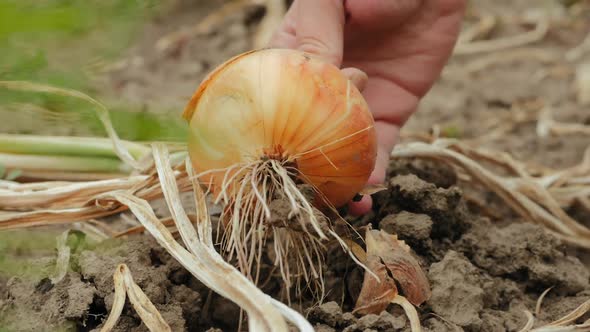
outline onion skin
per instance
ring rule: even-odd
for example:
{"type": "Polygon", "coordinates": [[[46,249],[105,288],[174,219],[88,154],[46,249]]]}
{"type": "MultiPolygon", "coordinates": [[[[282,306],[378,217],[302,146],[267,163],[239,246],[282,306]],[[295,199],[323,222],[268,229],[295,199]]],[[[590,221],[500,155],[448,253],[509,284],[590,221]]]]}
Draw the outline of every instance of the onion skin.
{"type": "MultiPolygon", "coordinates": [[[[325,62],[314,56],[297,50],[277,49],[264,49],[243,53],[223,63],[206,77],[188,103],[183,115],[190,125],[188,149],[192,164],[197,172],[227,168],[235,164],[251,162],[265,158],[271,158],[287,162],[299,170],[301,179],[314,185],[333,207],[341,207],[350,201],[365,185],[375,165],[377,150],[374,121],[367,104],[359,91],[336,66],[325,62]]],[[[225,175],[225,171],[211,173],[200,180],[211,183],[213,192],[218,192],[225,175]]]]}

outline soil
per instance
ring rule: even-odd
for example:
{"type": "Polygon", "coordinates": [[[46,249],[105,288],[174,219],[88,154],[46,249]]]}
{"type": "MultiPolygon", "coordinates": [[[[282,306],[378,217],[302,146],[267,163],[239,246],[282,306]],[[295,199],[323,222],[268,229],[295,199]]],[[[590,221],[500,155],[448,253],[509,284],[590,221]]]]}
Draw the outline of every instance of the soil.
{"type": "MultiPolygon", "coordinates": [[[[568,254],[565,246],[539,226],[516,221],[500,226],[470,211],[462,197],[462,191],[454,184],[445,189],[408,172],[408,167],[397,168],[392,164],[387,190],[376,194],[376,208],[371,216],[353,220],[357,226],[372,223],[376,227],[395,234],[408,243],[426,271],[432,290],[432,296],[419,310],[425,331],[518,331],[526,322],[525,310],[534,310],[536,301],[545,289],[553,287],[545,299],[539,320],[544,323],[558,318],[590,298],[590,270],[575,256],[568,254]]],[[[9,279],[2,290],[4,324],[9,331],[32,331],[41,326],[58,327],[68,323],[79,331],[95,331],[111,309],[114,289],[112,275],[117,264],[126,263],[132,272],[134,279],[156,306],[174,331],[205,331],[213,327],[223,331],[235,331],[239,322],[239,309],[231,302],[211,293],[185,270],[148,236],[134,236],[125,241],[109,239],[95,247],[74,251],[71,269],[64,280],[54,285],[43,273],[25,277],[16,276],[9,279]]],[[[352,311],[362,283],[362,270],[340,250],[334,248],[328,253],[325,271],[328,292],[321,305],[315,305],[310,297],[297,298],[292,305],[304,312],[319,331],[409,331],[409,324],[400,308],[392,306],[378,315],[356,316],[352,311]]],[[[148,331],[128,303],[116,331],[148,331]]],[[[272,276],[262,289],[280,299],[282,291],[280,278],[272,276]]],[[[37,262],[50,271],[52,259],[37,262]]],[[[425,163],[421,162],[413,165],[412,170],[425,163]]]]}
{"type": "MultiPolygon", "coordinates": [[[[409,245],[426,273],[432,289],[432,297],[417,309],[425,331],[519,331],[527,321],[525,310],[534,311],[537,300],[546,289],[553,287],[545,298],[537,319],[539,324],[556,320],[590,298],[590,253],[566,246],[540,226],[524,222],[484,188],[466,188],[453,170],[439,163],[419,160],[393,160],[390,165],[386,190],[374,195],[375,206],[372,212],[361,217],[346,216],[354,227],[369,226],[395,234],[409,245]],[[465,199],[477,194],[495,212],[493,216],[465,199]]],[[[54,285],[49,278],[55,262],[54,253],[47,253],[27,262],[28,268],[17,273],[0,269],[0,331],[98,331],[111,308],[113,297],[113,273],[118,263],[126,263],[138,284],[162,314],[174,331],[237,331],[241,312],[233,303],[212,293],[171,258],[149,235],[135,235],[123,240],[109,240],[96,244],[76,247],[72,254],[71,266],[65,278],[54,285]]],[[[444,131],[465,139],[477,139],[508,122],[513,125],[499,135],[481,140],[481,146],[509,153],[518,159],[553,168],[567,167],[580,163],[589,136],[573,135],[539,137],[536,132],[536,119],[515,121],[516,112],[537,112],[539,99],[555,108],[556,120],[589,124],[590,115],[576,100],[572,83],[576,64],[547,64],[528,58],[497,64],[467,76],[455,75],[452,71],[476,61],[481,55],[453,56],[445,73],[425,98],[403,132],[427,131],[437,124],[444,131]]],[[[253,8],[230,17],[211,33],[194,38],[172,53],[159,54],[153,50],[156,39],[200,19],[224,1],[177,1],[176,7],[147,25],[144,34],[129,51],[130,64],[111,72],[104,93],[107,98],[119,98],[153,106],[162,105],[181,110],[203,76],[217,64],[249,47],[253,21],[260,15],[260,10],[253,8]]],[[[363,270],[335,245],[327,251],[325,268],[326,295],[319,304],[311,297],[292,298],[292,306],[306,315],[318,331],[410,331],[409,321],[399,306],[391,305],[381,313],[362,316],[352,313],[363,279],[363,270]]],[[[581,20],[552,30],[546,38],[532,46],[547,52],[560,54],[581,42],[590,27],[590,21],[581,20]]],[[[533,10],[531,1],[505,1],[471,0],[472,11],[513,16],[533,10]]],[[[127,302],[116,331],[148,331],[127,302]]],[[[262,288],[269,295],[285,300],[280,277],[267,273],[268,280],[262,288]]],[[[524,31],[531,28],[507,21],[489,37],[496,38],[524,31]]],[[[590,211],[576,202],[567,210],[573,217],[590,225],[590,211]]],[[[0,246],[0,263],[6,255],[20,255],[0,246]]],[[[466,25],[474,23],[475,19],[468,15],[466,25]]],[[[272,271],[268,264],[262,271],[272,271]]]]}

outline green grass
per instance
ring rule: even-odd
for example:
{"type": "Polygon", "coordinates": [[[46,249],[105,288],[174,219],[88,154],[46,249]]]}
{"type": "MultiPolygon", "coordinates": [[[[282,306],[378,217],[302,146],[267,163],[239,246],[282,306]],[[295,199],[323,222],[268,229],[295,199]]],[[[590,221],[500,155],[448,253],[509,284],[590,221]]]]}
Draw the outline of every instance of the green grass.
{"type": "Polygon", "coordinates": [[[0,79],[31,80],[41,83],[54,84],[75,89],[86,90],[90,88],[88,67],[97,60],[109,61],[117,58],[130,44],[141,30],[143,24],[154,13],[156,1],[102,0],[5,0],[0,3],[0,45],[3,55],[0,59],[0,79]]]}

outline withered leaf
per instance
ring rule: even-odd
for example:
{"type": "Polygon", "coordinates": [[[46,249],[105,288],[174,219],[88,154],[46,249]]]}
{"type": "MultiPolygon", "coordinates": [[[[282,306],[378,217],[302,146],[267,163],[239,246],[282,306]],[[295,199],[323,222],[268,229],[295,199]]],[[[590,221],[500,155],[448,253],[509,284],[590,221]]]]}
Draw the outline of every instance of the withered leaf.
{"type": "Polygon", "coordinates": [[[395,282],[397,281],[409,302],[417,306],[426,301],[431,295],[430,285],[424,272],[417,261],[412,255],[408,246],[396,236],[381,230],[367,230],[366,238],[367,254],[366,266],[377,274],[381,280],[377,281],[370,273],[365,273],[362,289],[355,307],[355,311],[364,314],[372,313],[377,314],[384,310],[398,293],[395,282]]]}
{"type": "Polygon", "coordinates": [[[388,189],[387,186],[386,186],[382,184],[374,184],[372,185],[368,185],[366,186],[362,189],[359,192],[360,195],[372,195],[381,191],[387,190],[388,189]]]}

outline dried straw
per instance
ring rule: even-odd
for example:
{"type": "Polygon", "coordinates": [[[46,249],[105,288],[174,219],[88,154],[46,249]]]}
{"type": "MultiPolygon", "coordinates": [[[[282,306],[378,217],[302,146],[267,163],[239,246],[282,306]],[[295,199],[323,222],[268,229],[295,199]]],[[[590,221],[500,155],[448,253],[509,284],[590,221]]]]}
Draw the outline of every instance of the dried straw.
{"type": "Polygon", "coordinates": [[[154,331],[163,332],[172,331],[170,327],[165,321],[157,309],[141,289],[134,281],[128,267],[124,263],[117,266],[113,277],[115,292],[113,303],[110,314],[100,331],[103,332],[109,332],[115,327],[122,313],[124,307],[126,296],[128,297],[130,302],[140,317],[142,321],[150,331],[154,331]]]}

